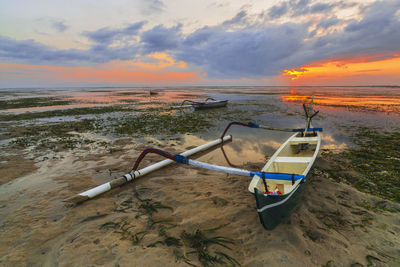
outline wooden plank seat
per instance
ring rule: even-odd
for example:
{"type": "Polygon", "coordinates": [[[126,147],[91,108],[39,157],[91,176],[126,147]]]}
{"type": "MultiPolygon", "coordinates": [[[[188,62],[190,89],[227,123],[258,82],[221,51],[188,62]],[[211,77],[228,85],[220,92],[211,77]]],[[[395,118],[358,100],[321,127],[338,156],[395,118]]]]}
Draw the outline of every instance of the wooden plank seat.
{"type": "Polygon", "coordinates": [[[310,163],[312,159],[312,157],[276,157],[274,161],[274,162],[287,163],[310,163]]]}
{"type": "Polygon", "coordinates": [[[290,143],[291,145],[306,144],[317,144],[318,140],[318,137],[296,137],[292,139],[291,138],[290,143]]]}

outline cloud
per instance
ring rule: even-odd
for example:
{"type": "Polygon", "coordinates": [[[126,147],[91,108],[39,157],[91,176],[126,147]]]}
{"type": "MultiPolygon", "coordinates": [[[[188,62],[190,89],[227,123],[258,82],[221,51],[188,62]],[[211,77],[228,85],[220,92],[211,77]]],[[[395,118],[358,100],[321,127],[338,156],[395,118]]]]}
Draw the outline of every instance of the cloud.
{"type": "Polygon", "coordinates": [[[188,36],[176,56],[180,60],[202,66],[209,76],[214,77],[226,78],[237,77],[252,77],[278,74],[279,70],[290,64],[286,59],[290,55],[301,48],[303,40],[307,35],[306,26],[288,23],[283,25],[264,27],[248,28],[235,31],[227,31],[223,28],[219,27],[209,28],[203,28],[188,36]]]}
{"type": "MultiPolygon", "coordinates": [[[[373,3],[363,10],[361,19],[347,20],[341,20],[333,16],[328,16],[318,22],[316,28],[325,29],[340,24],[349,25],[343,29],[337,29],[314,38],[314,33],[309,31],[310,22],[302,21],[295,23],[255,25],[250,26],[245,29],[227,30],[220,26],[212,27],[204,27],[187,36],[179,50],[175,54],[178,59],[188,63],[201,66],[208,76],[222,78],[259,77],[276,75],[288,66],[299,67],[310,62],[329,58],[370,54],[396,53],[400,52],[400,23],[398,14],[400,2],[391,1],[379,2],[373,3]]],[[[353,5],[339,2],[327,5],[314,3],[307,1],[298,1],[291,5],[299,7],[297,11],[301,13],[322,12],[346,5],[353,5]],[[309,6],[302,6],[308,2],[309,6]]],[[[273,14],[284,14],[285,12],[276,10],[273,14]]]]}
{"type": "Polygon", "coordinates": [[[187,66],[207,73],[207,77],[220,78],[260,78],[277,75],[284,69],[297,68],[310,62],[324,59],[362,55],[388,55],[400,52],[400,23],[398,13],[400,9],[400,1],[380,1],[360,6],[360,16],[354,19],[340,19],[331,12],[337,8],[354,4],[340,1],[328,3],[302,0],[282,3],[267,11],[270,17],[283,18],[290,15],[295,17],[295,21],[280,24],[267,21],[261,22],[251,17],[256,17],[260,14],[253,15],[243,9],[232,18],[214,26],[205,26],[185,35],[181,24],[170,27],[159,25],[144,30],[145,21],[137,22],[121,28],[102,28],[98,30],[83,33],[93,44],[87,49],[59,49],[41,44],[32,40],[17,40],[0,36],[0,61],[39,64],[71,65],[86,63],[101,63],[117,60],[130,60],[156,52],[166,52],[177,62],[186,62],[187,66]],[[313,13],[328,14],[321,19],[312,21],[300,19],[299,14],[309,14],[313,13]],[[245,24],[247,27],[237,27],[245,24]],[[311,25],[316,29],[311,29],[311,25]]]}
{"type": "Polygon", "coordinates": [[[66,67],[42,65],[31,65],[10,63],[4,63],[0,62],[0,86],[6,86],[18,84],[21,86],[31,86],[33,82],[37,84],[49,82],[63,84],[72,82],[74,83],[105,84],[103,83],[118,84],[125,83],[129,84],[160,85],[182,83],[188,83],[192,84],[201,79],[197,73],[177,70],[164,70],[152,71],[136,69],[131,66],[115,65],[113,63],[109,64],[88,67],[78,66],[66,67]]]}
{"type": "Polygon", "coordinates": [[[57,30],[57,31],[62,32],[66,31],[68,28],[67,24],[66,26],[65,23],[62,21],[53,21],[52,23],[52,27],[57,30]]]}
{"type": "Polygon", "coordinates": [[[243,10],[238,13],[237,14],[236,16],[229,20],[224,21],[222,24],[225,26],[227,26],[239,24],[243,23],[247,14],[245,10],[243,10]]]}
{"type": "Polygon", "coordinates": [[[364,53],[367,54],[377,54],[387,52],[396,52],[400,51],[400,22],[399,18],[396,14],[400,9],[400,2],[392,1],[387,1],[385,2],[376,2],[365,8],[363,16],[361,20],[356,20],[350,21],[344,31],[338,32],[316,39],[315,42],[323,41],[325,44],[325,50],[319,49],[326,56],[333,56],[347,54],[347,55],[364,53]]]}
{"type": "Polygon", "coordinates": [[[322,13],[327,14],[337,9],[341,9],[351,7],[356,5],[356,3],[352,2],[337,1],[328,3],[324,2],[315,2],[308,0],[298,0],[296,1],[287,1],[271,7],[267,12],[269,18],[273,19],[277,19],[286,16],[296,17],[299,16],[313,14],[318,14],[322,13]]]}
{"type": "Polygon", "coordinates": [[[334,17],[331,17],[320,21],[317,25],[317,28],[322,28],[326,29],[332,26],[334,26],[340,23],[341,22],[338,18],[334,17]]]}
{"type": "Polygon", "coordinates": [[[274,19],[278,18],[282,16],[288,12],[288,4],[287,2],[283,2],[283,3],[274,6],[269,9],[268,14],[270,18],[274,19]]]}
{"type": "Polygon", "coordinates": [[[73,49],[58,49],[38,43],[33,40],[16,40],[6,37],[0,36],[0,61],[7,62],[38,64],[70,65],[80,64],[84,62],[89,63],[102,63],[117,59],[126,60],[134,58],[138,50],[137,46],[110,47],[99,45],[95,45],[90,48],[85,50],[73,49]]]}
{"type": "Polygon", "coordinates": [[[181,31],[181,24],[174,27],[167,28],[162,25],[158,25],[147,31],[143,32],[141,36],[142,47],[144,53],[148,53],[159,52],[178,48],[180,42],[182,38],[181,31]]]}
{"type": "Polygon", "coordinates": [[[143,15],[147,15],[147,16],[163,12],[165,8],[164,2],[161,0],[141,0],[140,3],[141,12],[143,15]]]}
{"type": "Polygon", "coordinates": [[[96,43],[103,44],[109,44],[117,40],[122,40],[120,39],[135,37],[142,28],[146,23],[146,21],[139,21],[141,22],[134,23],[129,25],[124,28],[120,29],[112,29],[107,27],[94,31],[87,31],[82,34],[85,36],[96,43]]]}

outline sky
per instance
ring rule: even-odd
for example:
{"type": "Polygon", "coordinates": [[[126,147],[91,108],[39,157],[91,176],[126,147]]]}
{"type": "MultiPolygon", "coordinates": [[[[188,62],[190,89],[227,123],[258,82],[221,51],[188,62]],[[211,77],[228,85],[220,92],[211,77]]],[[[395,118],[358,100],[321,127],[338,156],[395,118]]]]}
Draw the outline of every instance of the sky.
{"type": "Polygon", "coordinates": [[[400,0],[261,0],[201,0],[67,0],[0,0],[0,87],[75,86],[144,86],[232,85],[272,86],[312,85],[400,85],[400,0]]]}

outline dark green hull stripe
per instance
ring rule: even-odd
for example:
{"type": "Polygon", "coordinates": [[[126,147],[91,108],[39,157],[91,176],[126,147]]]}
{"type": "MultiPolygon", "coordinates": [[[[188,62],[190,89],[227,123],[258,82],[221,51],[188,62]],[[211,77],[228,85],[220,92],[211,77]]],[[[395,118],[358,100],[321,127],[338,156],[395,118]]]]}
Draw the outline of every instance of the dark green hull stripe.
{"type": "Polygon", "coordinates": [[[303,192],[305,188],[306,182],[302,182],[298,185],[297,189],[292,191],[293,193],[288,194],[284,195],[266,195],[266,196],[256,189],[254,194],[256,201],[258,212],[259,217],[261,223],[265,229],[270,230],[274,229],[281,221],[289,217],[291,213],[295,208],[299,202],[301,198],[303,192]],[[262,208],[267,207],[266,210],[262,208]]]}

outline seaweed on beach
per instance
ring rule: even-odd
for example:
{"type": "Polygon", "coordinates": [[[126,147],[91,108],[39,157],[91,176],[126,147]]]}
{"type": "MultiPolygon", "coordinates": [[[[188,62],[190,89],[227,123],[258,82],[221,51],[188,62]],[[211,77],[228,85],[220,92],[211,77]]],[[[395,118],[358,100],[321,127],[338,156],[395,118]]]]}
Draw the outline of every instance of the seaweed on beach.
{"type": "Polygon", "coordinates": [[[315,209],[310,209],[309,211],[314,214],[316,214],[316,218],[320,220],[323,224],[329,228],[338,229],[348,224],[348,221],[343,218],[343,215],[339,210],[335,211],[331,211],[315,209]]]}
{"type": "Polygon", "coordinates": [[[74,101],[62,99],[63,98],[49,97],[30,97],[26,98],[20,98],[8,100],[0,100],[0,110],[9,109],[25,108],[36,107],[55,106],[56,105],[69,105],[73,103],[74,101]]]}
{"type": "Polygon", "coordinates": [[[360,147],[340,154],[348,160],[348,166],[362,175],[360,176],[346,176],[346,181],[350,182],[354,186],[361,191],[370,193],[377,196],[394,201],[400,202],[400,181],[398,178],[400,174],[400,132],[380,132],[366,128],[359,128],[353,137],[354,141],[360,147]]]}
{"type": "MultiPolygon", "coordinates": [[[[400,202],[400,181],[398,178],[400,174],[400,132],[381,132],[375,129],[361,127],[356,129],[352,136],[353,142],[358,146],[355,148],[351,148],[345,151],[338,153],[324,153],[323,155],[329,164],[324,170],[327,176],[339,182],[345,182],[353,186],[360,191],[374,195],[391,201],[400,202]]],[[[387,202],[383,202],[382,208],[370,203],[368,209],[395,211],[396,209],[390,206],[387,202]]]]}
{"type": "Polygon", "coordinates": [[[158,244],[165,245],[169,247],[172,246],[177,247],[181,247],[182,245],[182,243],[180,239],[172,236],[168,233],[164,227],[161,227],[159,230],[159,236],[163,238],[162,240],[159,240],[148,245],[147,247],[154,247],[158,244]]]}
{"type": "Polygon", "coordinates": [[[47,111],[35,112],[28,112],[17,114],[4,114],[0,115],[0,121],[12,121],[27,120],[31,120],[43,118],[47,118],[67,116],[92,115],[104,114],[108,113],[117,112],[135,112],[136,109],[129,107],[121,105],[115,105],[111,106],[93,107],[73,108],[47,111]]]}
{"type": "Polygon", "coordinates": [[[212,126],[211,122],[207,118],[207,116],[201,116],[190,113],[164,114],[160,114],[156,112],[145,112],[133,117],[125,117],[121,119],[119,125],[115,129],[116,134],[126,134],[130,135],[135,134],[176,134],[193,133],[201,131],[212,126]]]}
{"type": "Polygon", "coordinates": [[[235,242],[231,239],[226,237],[220,236],[214,236],[206,235],[203,230],[197,229],[193,233],[189,233],[184,230],[181,234],[181,238],[185,246],[193,250],[186,253],[187,255],[192,254],[196,255],[200,263],[204,266],[227,265],[240,266],[240,263],[235,259],[229,255],[224,252],[217,250],[214,251],[214,254],[211,250],[210,246],[220,246],[226,249],[231,250],[228,244],[232,244],[235,242]]]}
{"type": "Polygon", "coordinates": [[[103,224],[98,228],[103,229],[114,229],[114,233],[117,233],[121,235],[121,240],[127,240],[131,241],[133,245],[138,245],[147,234],[149,232],[145,231],[140,231],[136,232],[131,229],[135,227],[133,226],[128,222],[127,218],[123,218],[120,220],[115,222],[113,221],[107,222],[103,224]]]}
{"type": "Polygon", "coordinates": [[[175,247],[174,254],[177,260],[182,261],[190,265],[195,266],[188,257],[195,254],[199,262],[204,266],[226,265],[235,266],[240,266],[240,263],[234,258],[223,251],[212,248],[214,246],[218,246],[230,250],[229,245],[235,243],[232,239],[214,234],[216,231],[227,225],[225,224],[217,227],[206,229],[197,229],[192,232],[182,231],[179,237],[174,236],[167,231],[171,228],[171,223],[167,220],[162,219],[157,221],[153,220],[153,214],[157,212],[161,209],[166,209],[173,210],[172,207],[165,205],[160,202],[144,197],[151,189],[140,188],[134,191],[133,196],[126,199],[119,204],[115,211],[124,213],[128,212],[136,212],[136,219],[142,216],[146,216],[148,221],[146,231],[135,233],[129,233],[130,226],[126,219],[116,222],[108,222],[100,227],[104,229],[116,229],[115,232],[119,233],[126,239],[140,242],[141,233],[148,233],[148,231],[158,231],[158,238],[150,242],[147,246],[149,248],[160,246],[175,247]],[[183,254],[180,249],[191,250],[183,254]]]}
{"type": "Polygon", "coordinates": [[[25,148],[34,144],[37,148],[60,149],[73,149],[79,144],[86,144],[91,142],[87,140],[70,133],[71,132],[76,132],[81,133],[95,130],[98,126],[96,124],[96,120],[84,119],[84,120],[69,122],[64,122],[41,125],[31,125],[23,127],[16,127],[9,133],[3,137],[15,139],[10,142],[11,145],[21,148],[25,148]]]}
{"type": "Polygon", "coordinates": [[[115,212],[127,213],[134,212],[136,213],[135,218],[137,219],[145,215],[147,219],[147,228],[150,229],[154,227],[152,226],[159,225],[162,227],[166,225],[173,226],[175,225],[168,219],[162,219],[156,220],[153,218],[153,214],[158,212],[161,209],[167,209],[173,211],[172,207],[163,204],[159,201],[154,201],[150,198],[145,198],[141,196],[142,192],[149,190],[145,188],[140,188],[142,189],[135,190],[133,196],[135,197],[130,197],[119,204],[115,210],[115,212]]]}

